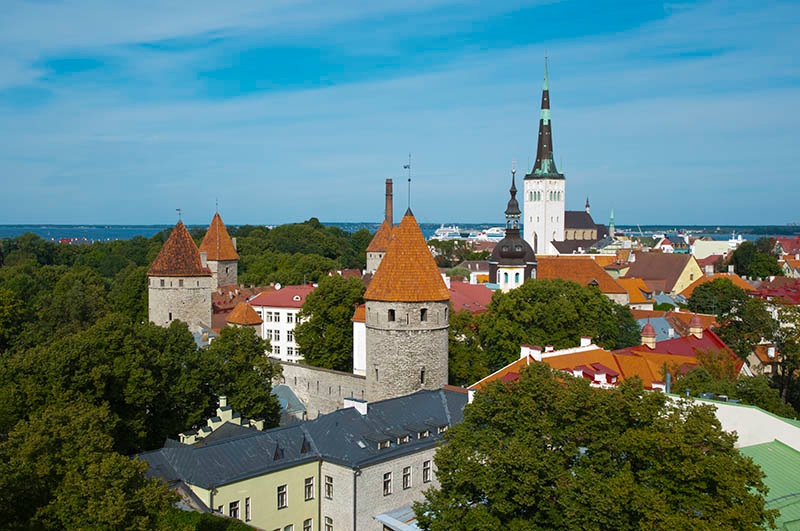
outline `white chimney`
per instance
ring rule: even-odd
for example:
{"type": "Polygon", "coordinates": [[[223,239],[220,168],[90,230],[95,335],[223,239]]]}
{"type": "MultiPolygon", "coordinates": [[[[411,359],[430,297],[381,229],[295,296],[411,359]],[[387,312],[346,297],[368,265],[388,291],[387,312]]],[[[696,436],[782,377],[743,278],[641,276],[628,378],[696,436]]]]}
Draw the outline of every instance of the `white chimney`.
{"type": "Polygon", "coordinates": [[[475,390],[473,389],[469,389],[468,392],[468,403],[472,404],[471,403],[474,401],[475,390]]]}
{"type": "Polygon", "coordinates": [[[767,354],[768,358],[773,359],[775,358],[775,346],[773,345],[771,345],[767,347],[767,354]]]}
{"type": "Polygon", "coordinates": [[[520,349],[519,359],[523,359],[527,357],[529,355],[530,351],[530,347],[526,345],[522,345],[521,344],[520,349]]]}
{"type": "Polygon", "coordinates": [[[343,402],[343,409],[354,408],[363,416],[367,416],[367,401],[353,398],[345,398],[343,402]]]}
{"type": "Polygon", "coordinates": [[[580,346],[583,347],[587,347],[591,345],[592,339],[590,336],[581,336],[580,342],[580,346]]]}
{"type": "Polygon", "coordinates": [[[734,265],[728,265],[728,273],[730,274],[734,274],[734,265]]]}
{"type": "Polygon", "coordinates": [[[668,330],[668,336],[670,339],[673,338],[675,333],[673,328],[671,326],[668,330]]]}
{"type": "Polygon", "coordinates": [[[228,406],[227,405],[227,399],[226,395],[223,395],[219,397],[219,406],[220,408],[228,406]]]}
{"type": "Polygon", "coordinates": [[[200,251],[200,254],[201,266],[205,268],[206,266],[207,268],[207,255],[206,251],[200,251]]]}
{"type": "Polygon", "coordinates": [[[547,353],[552,352],[554,351],[554,347],[551,345],[546,345],[545,348],[544,352],[547,353]]]}
{"type": "Polygon", "coordinates": [[[536,361],[542,361],[542,351],[541,347],[535,346],[531,347],[530,348],[530,353],[536,361]]]}

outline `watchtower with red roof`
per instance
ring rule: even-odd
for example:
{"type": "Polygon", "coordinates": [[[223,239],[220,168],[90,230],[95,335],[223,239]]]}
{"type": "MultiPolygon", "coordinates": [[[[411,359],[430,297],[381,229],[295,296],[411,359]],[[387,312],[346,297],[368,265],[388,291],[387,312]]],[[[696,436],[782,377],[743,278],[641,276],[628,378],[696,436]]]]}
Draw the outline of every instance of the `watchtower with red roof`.
{"type": "Polygon", "coordinates": [[[393,188],[392,179],[386,179],[385,185],[386,189],[385,200],[385,218],[368,246],[366,250],[367,268],[367,273],[374,273],[378,268],[382,259],[386,254],[394,227],[393,222],[393,188]]]}
{"type": "Polygon", "coordinates": [[[207,267],[206,254],[199,250],[183,223],[179,221],[148,270],[148,300],[149,320],[160,326],[169,326],[172,321],[179,320],[188,323],[190,330],[210,329],[212,309],[211,304],[211,295],[213,288],[212,271],[207,267]]]}
{"type": "Polygon", "coordinates": [[[410,208],[400,223],[392,232],[388,248],[365,294],[366,306],[365,324],[366,330],[366,397],[369,402],[405,395],[423,389],[439,389],[448,382],[448,362],[449,292],[410,208]]]}
{"type": "Polygon", "coordinates": [[[236,286],[238,282],[238,255],[235,240],[230,237],[219,213],[216,212],[201,244],[199,250],[206,253],[208,267],[211,271],[214,282],[214,288],[226,286],[236,286]]]}

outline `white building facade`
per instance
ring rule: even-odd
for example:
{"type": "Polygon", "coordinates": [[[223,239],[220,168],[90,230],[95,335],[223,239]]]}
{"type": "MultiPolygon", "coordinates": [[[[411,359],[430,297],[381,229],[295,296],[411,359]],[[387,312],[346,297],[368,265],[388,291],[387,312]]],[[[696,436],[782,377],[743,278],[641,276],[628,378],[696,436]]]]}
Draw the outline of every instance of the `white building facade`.
{"type": "Polygon", "coordinates": [[[308,294],[314,290],[317,285],[307,284],[308,285],[279,287],[273,291],[263,293],[248,301],[262,319],[259,336],[270,341],[272,349],[269,356],[284,361],[297,363],[303,360],[294,336],[295,327],[298,322],[298,315],[308,294]]]}

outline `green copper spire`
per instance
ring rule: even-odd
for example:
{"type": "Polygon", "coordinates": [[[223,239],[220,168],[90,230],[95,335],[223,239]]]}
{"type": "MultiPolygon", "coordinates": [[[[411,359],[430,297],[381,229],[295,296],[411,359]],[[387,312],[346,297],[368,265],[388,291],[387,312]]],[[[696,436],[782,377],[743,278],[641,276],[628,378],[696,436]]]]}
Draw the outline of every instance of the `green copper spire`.
{"type": "Polygon", "coordinates": [[[610,225],[614,225],[614,213],[613,208],[612,208],[610,216],[610,225]]]}
{"type": "Polygon", "coordinates": [[[547,64],[547,56],[545,56],[545,66],[544,73],[543,90],[548,91],[549,89],[549,80],[547,64]]]}

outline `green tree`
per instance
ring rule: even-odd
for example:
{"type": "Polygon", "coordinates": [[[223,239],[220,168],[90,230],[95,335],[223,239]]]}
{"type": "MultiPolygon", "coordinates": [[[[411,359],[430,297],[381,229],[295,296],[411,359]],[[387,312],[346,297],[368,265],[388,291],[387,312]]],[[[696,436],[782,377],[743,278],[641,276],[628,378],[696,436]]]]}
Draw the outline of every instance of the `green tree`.
{"type": "Polygon", "coordinates": [[[774,337],[778,329],[778,324],[772,317],[764,301],[756,298],[748,298],[736,305],[727,313],[720,315],[717,320],[720,326],[716,331],[723,341],[743,359],[747,358],[759,342],[763,339],[770,339],[774,337]]]}
{"type": "Polygon", "coordinates": [[[153,528],[161,515],[168,510],[174,497],[163,483],[145,479],[146,464],[113,452],[114,441],[111,434],[117,418],[106,407],[94,405],[74,396],[63,401],[55,402],[32,417],[17,424],[0,447],[0,525],[5,529],[70,529],[153,528]]]}
{"type": "Polygon", "coordinates": [[[119,272],[114,279],[113,286],[109,298],[113,310],[126,316],[135,322],[144,322],[148,320],[148,286],[147,267],[143,266],[137,267],[132,263],[119,272]]]}
{"type": "Polygon", "coordinates": [[[21,300],[17,299],[11,290],[0,289],[0,354],[6,351],[10,346],[13,339],[19,332],[20,328],[26,319],[26,310],[24,305],[21,300]]]}
{"type": "Polygon", "coordinates": [[[351,372],[353,368],[353,325],[351,321],[355,307],[364,302],[363,298],[365,287],[359,278],[343,278],[338,275],[322,277],[317,288],[307,296],[302,309],[298,314],[298,322],[295,327],[295,339],[306,364],[340,371],[351,372]]]}
{"type": "Polygon", "coordinates": [[[765,508],[763,474],[757,466],[733,447],[737,436],[723,431],[710,406],[673,402],[661,393],[645,393],[638,380],[624,382],[618,389],[592,389],[587,381],[551,371],[547,365],[536,363],[523,370],[517,383],[494,382],[476,394],[474,402],[465,409],[463,422],[452,427],[446,434],[446,442],[437,452],[435,460],[440,487],[426,490],[424,502],[413,505],[420,525],[425,530],[544,529],[725,529],[756,530],[774,524],[776,511],[765,508]]]}
{"type": "Polygon", "coordinates": [[[39,311],[40,321],[52,331],[59,331],[68,330],[73,331],[83,329],[93,324],[107,312],[106,290],[104,281],[98,273],[87,267],[75,267],[64,274],[58,281],[53,289],[52,296],[41,302],[39,311]]]}
{"type": "Polygon", "coordinates": [[[638,325],[627,308],[617,304],[605,297],[596,287],[582,286],[576,283],[559,279],[547,280],[529,279],[520,287],[505,293],[495,292],[487,314],[480,319],[479,335],[481,343],[487,354],[487,362],[489,370],[495,370],[518,358],[520,344],[551,345],[558,349],[579,346],[581,336],[591,336],[597,344],[613,349],[636,345],[640,342],[640,333],[638,325]]]}
{"type": "Polygon", "coordinates": [[[762,244],[759,239],[758,245],[748,241],[741,243],[732,255],[731,262],[735,268],[735,272],[740,275],[758,278],[764,278],[774,275],[783,275],[782,270],[778,264],[777,257],[758,249],[766,249],[770,246],[762,244]]]}
{"type": "Polygon", "coordinates": [[[200,351],[211,382],[211,388],[217,393],[226,395],[232,408],[248,418],[264,418],[266,427],[278,426],[280,414],[280,405],[276,397],[272,394],[272,381],[281,375],[281,366],[269,360],[266,354],[270,347],[268,342],[259,338],[253,329],[242,327],[224,327],[221,332],[220,336],[200,351]]]}
{"type": "Polygon", "coordinates": [[[728,278],[721,277],[700,285],[693,292],[688,302],[688,308],[693,312],[711,314],[719,316],[727,314],[747,299],[747,293],[741,288],[737,286],[728,278]]]}
{"type": "Polygon", "coordinates": [[[489,374],[484,352],[480,344],[478,333],[478,322],[481,316],[472,314],[465,310],[451,314],[449,322],[448,366],[449,376],[449,383],[453,385],[468,385],[478,381],[489,374]]]}

